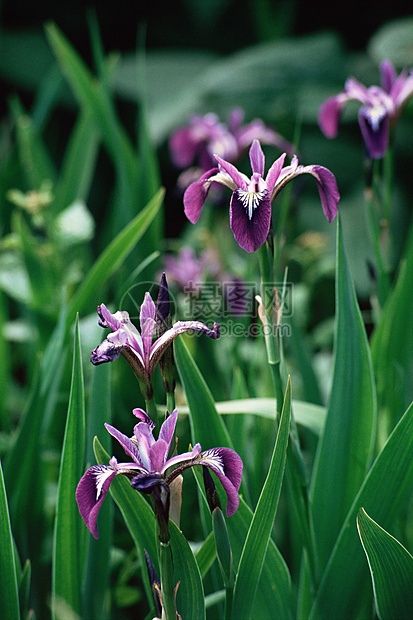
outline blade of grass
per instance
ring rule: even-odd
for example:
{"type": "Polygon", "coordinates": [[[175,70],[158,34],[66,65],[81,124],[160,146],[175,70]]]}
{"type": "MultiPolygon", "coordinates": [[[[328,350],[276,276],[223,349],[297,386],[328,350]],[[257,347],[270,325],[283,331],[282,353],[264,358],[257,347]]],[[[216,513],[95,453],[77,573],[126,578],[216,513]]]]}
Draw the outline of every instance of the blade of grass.
{"type": "Polygon", "coordinates": [[[321,581],[311,612],[308,617],[312,620],[333,616],[336,620],[345,620],[356,617],[364,598],[368,604],[371,597],[369,573],[356,528],[356,519],[359,509],[363,506],[368,514],[375,514],[375,519],[385,527],[389,527],[407,499],[411,495],[413,474],[413,407],[413,403],[402,417],[372,466],[347,515],[321,581]]]}
{"type": "Polygon", "coordinates": [[[0,589],[1,593],[0,600],[0,617],[12,620],[20,620],[19,601],[13,538],[10,521],[6,491],[4,482],[2,466],[0,461],[0,538],[1,542],[0,565],[0,589]]]}
{"type": "Polygon", "coordinates": [[[76,322],[71,386],[66,425],[61,458],[54,535],[52,578],[52,611],[53,617],[57,616],[55,605],[57,600],[59,605],[64,601],[73,612],[82,615],[81,602],[82,577],[81,564],[84,553],[82,547],[81,520],[75,500],[75,493],[77,485],[83,473],[82,469],[85,439],[85,412],[82,364],[78,320],[76,322]]]}
{"type": "Polygon", "coordinates": [[[392,620],[396,617],[400,620],[410,620],[413,616],[413,557],[402,544],[381,527],[361,508],[357,517],[357,525],[360,538],[367,558],[372,579],[377,611],[380,620],[392,620]]]}
{"type": "Polygon", "coordinates": [[[162,187],[144,209],[118,234],[95,262],[82,284],[76,292],[70,303],[68,314],[67,327],[70,327],[77,312],[82,313],[93,295],[96,294],[96,290],[116,271],[135,246],[145,232],[160,208],[163,200],[164,191],[162,187]]]}
{"type": "Polygon", "coordinates": [[[352,280],[342,234],[340,221],[338,221],[337,242],[336,307],[337,316],[335,338],[335,352],[334,373],[324,432],[319,443],[313,475],[311,494],[314,530],[320,570],[324,569],[348,511],[364,479],[370,464],[375,437],[376,423],[376,403],[374,381],[368,343],[352,280]]]}
{"type": "Polygon", "coordinates": [[[280,495],[286,459],[291,412],[291,384],[288,378],[284,403],[282,409],[279,427],[269,470],[249,528],[246,540],[242,552],[237,574],[234,590],[233,613],[234,617],[241,619],[246,619],[250,618],[254,600],[266,555],[280,495]]]}

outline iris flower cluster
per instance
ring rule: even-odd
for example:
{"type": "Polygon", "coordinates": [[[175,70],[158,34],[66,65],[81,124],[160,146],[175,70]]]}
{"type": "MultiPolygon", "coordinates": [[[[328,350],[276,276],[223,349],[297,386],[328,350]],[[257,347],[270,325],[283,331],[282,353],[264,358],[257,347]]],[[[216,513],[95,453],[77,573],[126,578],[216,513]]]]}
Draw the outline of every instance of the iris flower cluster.
{"type": "MultiPolygon", "coordinates": [[[[231,449],[224,447],[213,448],[203,451],[198,442],[191,451],[180,454],[170,454],[178,416],[177,409],[167,413],[156,440],[153,433],[156,425],[143,409],[137,408],[132,412],[139,421],[134,427],[132,436],[128,437],[111,425],[105,424],[106,429],[120,444],[130,460],[120,463],[113,455],[108,465],[95,465],[89,468],[79,482],[76,493],[79,511],[87,527],[94,537],[98,537],[97,519],[99,511],[113,479],[120,474],[129,478],[134,489],[153,496],[156,516],[163,531],[163,540],[167,539],[170,498],[170,485],[185,469],[198,465],[209,468],[220,480],[228,498],[226,513],[229,517],[236,512],[239,503],[238,492],[240,487],[243,465],[240,456],[231,449]]],[[[99,325],[113,330],[91,354],[91,360],[94,365],[115,360],[121,353],[128,360],[138,378],[146,399],[152,398],[152,376],[155,369],[170,348],[175,337],[189,330],[195,330],[215,339],[219,337],[219,326],[215,323],[212,329],[198,321],[176,322],[168,328],[169,300],[167,282],[163,273],[156,307],[148,291],[145,296],[140,313],[141,332],[133,325],[127,312],[119,311],[112,315],[103,303],[98,307],[99,325]],[[154,341],[155,327],[157,336],[154,341]]]]}

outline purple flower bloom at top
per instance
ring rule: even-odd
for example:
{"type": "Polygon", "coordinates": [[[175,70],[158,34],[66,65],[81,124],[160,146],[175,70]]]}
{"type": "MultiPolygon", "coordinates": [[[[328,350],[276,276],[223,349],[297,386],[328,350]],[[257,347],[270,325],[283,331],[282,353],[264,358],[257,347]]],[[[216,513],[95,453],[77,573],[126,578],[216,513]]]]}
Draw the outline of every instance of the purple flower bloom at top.
{"type": "MultiPolygon", "coordinates": [[[[180,321],[176,322],[158,338],[153,343],[157,310],[149,292],[146,292],[140,311],[140,321],[141,331],[140,333],[130,320],[128,312],[124,311],[119,311],[112,315],[103,302],[97,309],[100,327],[109,328],[113,331],[102,343],[92,351],[91,362],[95,365],[115,360],[122,352],[125,356],[139,378],[141,378],[149,386],[153,372],[161,357],[167,348],[178,335],[190,330],[201,332],[214,339],[218,339],[220,334],[219,325],[215,322],[212,329],[199,321],[180,321]]],[[[162,284],[166,287],[166,281],[163,277],[162,284]]]]}
{"type": "Polygon", "coordinates": [[[240,108],[235,108],[230,112],[227,124],[220,122],[217,115],[210,113],[203,116],[197,115],[192,116],[188,125],[180,128],[171,135],[169,145],[172,161],[178,168],[187,168],[196,163],[198,167],[197,175],[215,166],[214,155],[218,155],[227,161],[236,162],[256,138],[264,144],[275,146],[282,152],[292,153],[293,149],[292,145],[277,132],[267,125],[260,119],[255,119],[249,123],[243,125],[244,113],[240,108]]]}
{"type": "Polygon", "coordinates": [[[217,155],[214,156],[218,166],[208,171],[188,187],[184,195],[185,214],[192,223],[196,223],[198,219],[212,183],[220,183],[233,191],[230,203],[230,226],[239,245],[248,252],[256,251],[265,241],[269,233],[271,221],[271,203],[286,184],[297,176],[306,173],[311,174],[316,180],[325,217],[331,222],[336,215],[339,193],[334,175],[326,168],[316,165],[306,166],[298,165],[298,159],[294,156],[290,166],[283,167],[286,152],[271,165],[264,179],[265,158],[258,140],[254,140],[249,152],[252,171],[251,179],[237,170],[237,168],[217,155]]]}
{"type": "Polygon", "coordinates": [[[131,439],[109,424],[105,424],[106,429],[120,444],[131,460],[120,464],[114,456],[110,460],[109,465],[96,465],[89,468],[80,480],[76,492],[76,498],[80,513],[86,525],[94,537],[98,538],[97,518],[101,506],[106,496],[112,481],[119,474],[127,476],[135,489],[145,493],[150,493],[157,487],[170,484],[185,469],[198,465],[206,466],[213,471],[221,482],[228,498],[226,513],[228,517],[235,513],[239,504],[238,491],[240,487],[243,467],[242,461],[238,454],[231,449],[223,447],[210,449],[202,452],[200,444],[196,444],[191,451],[168,458],[178,416],[176,408],[162,424],[157,441],[153,435],[154,424],[145,411],[141,409],[134,409],[133,413],[140,421],[136,425],[131,439]]]}
{"type": "Polygon", "coordinates": [[[343,108],[349,101],[353,100],[362,104],[358,114],[358,121],[368,154],[373,159],[381,159],[385,154],[388,147],[390,130],[397,120],[406,102],[413,95],[413,71],[408,75],[404,69],[398,77],[392,62],[385,60],[380,64],[381,87],[377,86],[366,87],[355,79],[351,77],[346,81],[344,90],[337,95],[329,98],[321,106],[319,112],[319,125],[326,137],[333,138],[337,135],[340,116],[343,108]]]}

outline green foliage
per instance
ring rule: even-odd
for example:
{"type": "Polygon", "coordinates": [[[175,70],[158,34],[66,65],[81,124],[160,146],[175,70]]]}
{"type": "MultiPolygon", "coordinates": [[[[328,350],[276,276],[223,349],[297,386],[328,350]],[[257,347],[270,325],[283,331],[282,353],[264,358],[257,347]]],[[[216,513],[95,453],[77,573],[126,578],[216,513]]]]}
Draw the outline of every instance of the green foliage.
{"type": "MultiPolygon", "coordinates": [[[[46,24],[43,33],[0,32],[0,76],[15,86],[0,128],[0,471],[0,616],[10,618],[152,618],[157,614],[144,554],[146,550],[158,574],[176,590],[176,606],[183,619],[271,618],[312,620],[374,618],[374,602],[380,619],[412,616],[413,360],[413,238],[411,212],[412,105],[409,101],[393,131],[390,156],[371,170],[363,155],[355,108],[346,109],[338,138],[327,142],[316,125],[321,101],[340,91],[351,73],[367,84],[378,83],[377,64],[387,56],[399,66],[411,67],[411,18],[382,25],[363,52],[351,55],[335,32],[288,37],[293,8],[281,3],[286,22],[278,23],[268,2],[259,2],[253,20],[261,37],[222,56],[218,48],[147,49],[140,40],[136,54],[106,54],[96,19],[90,17],[91,58],[86,60],[56,24],[46,24]],[[201,279],[203,285],[237,281],[260,287],[259,262],[235,245],[225,210],[211,202],[195,227],[182,221],[182,196],[174,186],[178,175],[167,154],[167,138],[191,114],[216,113],[224,123],[235,105],[243,106],[247,121],[259,117],[292,140],[299,135],[300,163],[325,165],[335,173],[341,194],[339,223],[326,223],[313,189],[297,182],[281,207],[277,198],[273,208],[279,294],[287,282],[292,286],[293,304],[281,312],[282,339],[280,373],[287,377],[283,404],[275,389],[256,306],[241,316],[196,309],[202,295],[190,297],[167,271],[175,320],[217,321],[222,328],[219,340],[180,334],[173,346],[176,368],[177,454],[200,442],[203,450],[226,446],[238,452],[243,461],[239,509],[227,519],[222,483],[213,477],[224,510],[211,517],[200,469],[183,473],[182,504],[179,526],[169,521],[170,543],[161,552],[152,497],[138,493],[124,476],[116,476],[99,513],[99,540],[91,539],[74,500],[77,483],[87,468],[120,457],[103,423],[109,422],[129,437],[136,422],[130,409],[146,406],[135,377],[123,359],[93,368],[88,357],[106,334],[97,324],[96,305],[103,302],[115,312],[125,303],[137,328],[141,297],[134,299],[135,285],[151,292],[168,254],[189,245],[198,257],[205,251],[212,263],[201,279]],[[378,298],[377,273],[388,281],[388,299],[378,298]],[[172,240],[168,225],[178,230],[172,240]]],[[[225,3],[202,4],[202,16],[186,5],[195,25],[207,29],[224,16],[225,3]]],[[[153,376],[154,402],[160,420],[167,405],[159,371],[153,376]]],[[[274,147],[266,146],[267,162],[275,160],[274,147]]],[[[249,165],[245,156],[238,165],[245,172],[249,165]]]]}

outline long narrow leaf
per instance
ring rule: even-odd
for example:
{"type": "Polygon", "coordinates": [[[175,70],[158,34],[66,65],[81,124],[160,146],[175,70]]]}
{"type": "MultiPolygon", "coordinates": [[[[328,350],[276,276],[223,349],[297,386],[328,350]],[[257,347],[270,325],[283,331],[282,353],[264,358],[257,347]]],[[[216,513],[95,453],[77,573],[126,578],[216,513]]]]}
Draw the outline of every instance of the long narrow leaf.
{"type": "Polygon", "coordinates": [[[13,538],[11,529],[7,498],[4,482],[2,466],[0,461],[0,538],[1,542],[0,565],[0,589],[1,593],[0,600],[0,617],[12,620],[20,620],[19,602],[17,581],[13,538]]]}
{"type": "Polygon", "coordinates": [[[312,489],[312,505],[314,529],[320,568],[324,568],[348,511],[363,481],[370,464],[376,423],[376,405],[374,379],[366,334],[356,297],[344,245],[340,222],[339,220],[337,234],[336,309],[337,315],[335,338],[335,359],[334,374],[324,433],[320,441],[314,473],[312,489]]]}
{"type": "Polygon", "coordinates": [[[368,562],[372,579],[377,610],[380,620],[410,620],[413,616],[413,557],[397,540],[382,528],[361,508],[357,517],[357,525],[359,534],[368,562]]]}
{"type": "MultiPolygon", "coordinates": [[[[177,365],[189,407],[192,437],[193,443],[200,442],[204,448],[220,446],[233,447],[225,426],[217,412],[213,398],[202,376],[185,344],[182,340],[175,339],[175,349],[177,365]]],[[[255,598],[253,609],[253,617],[278,617],[282,619],[290,617],[290,575],[284,560],[274,542],[270,538],[266,557],[258,587],[259,594],[255,598]]],[[[241,492],[239,506],[237,512],[227,520],[227,524],[234,561],[234,567],[238,565],[253,515],[251,510],[245,501],[241,492]]],[[[204,509],[209,512],[208,507],[203,505],[204,509]]]]}
{"type": "Polygon", "coordinates": [[[288,380],[283,408],[281,414],[280,422],[273,454],[268,474],[252,519],[240,560],[234,591],[233,616],[240,619],[250,619],[252,609],[270,538],[281,489],[285,465],[291,412],[291,384],[288,380]]]}
{"type": "Polygon", "coordinates": [[[84,555],[80,542],[85,539],[81,534],[80,526],[81,522],[75,499],[75,493],[77,485],[83,472],[82,468],[85,438],[85,417],[83,375],[79,333],[77,320],[75,335],[73,361],[72,379],[60,468],[54,537],[52,587],[52,611],[56,618],[56,605],[64,603],[74,612],[81,615],[81,595],[82,581],[81,560],[84,555]]]}
{"type": "Polygon", "coordinates": [[[159,209],[163,199],[164,191],[162,187],[144,209],[121,231],[104,251],[94,264],[77,292],[71,301],[68,313],[68,324],[70,326],[77,311],[81,313],[97,288],[103,284],[118,268],[126,257],[130,253],[149,226],[159,209]]]}
{"type": "Polygon", "coordinates": [[[371,591],[369,572],[356,529],[356,517],[362,506],[368,514],[375,514],[375,519],[388,529],[411,492],[413,475],[413,403],[401,419],[381,451],[368,474],[345,520],[336,544],[328,563],[320,584],[310,616],[311,620],[333,617],[337,620],[345,620],[356,616],[364,599],[370,605],[371,591]]]}

